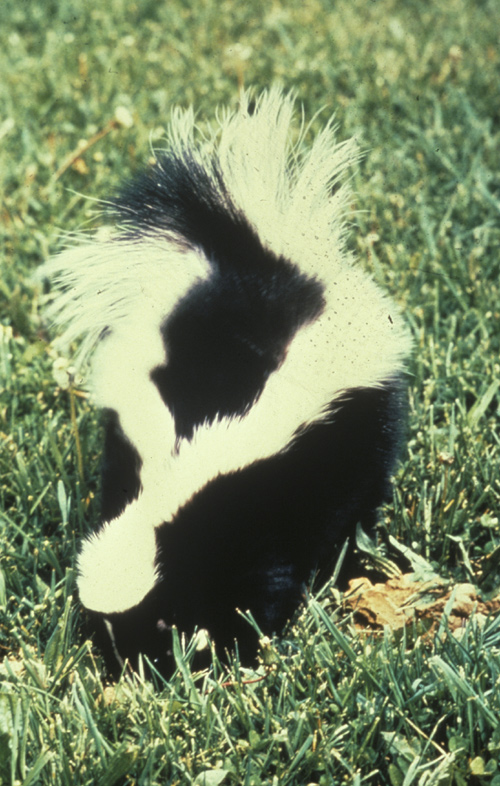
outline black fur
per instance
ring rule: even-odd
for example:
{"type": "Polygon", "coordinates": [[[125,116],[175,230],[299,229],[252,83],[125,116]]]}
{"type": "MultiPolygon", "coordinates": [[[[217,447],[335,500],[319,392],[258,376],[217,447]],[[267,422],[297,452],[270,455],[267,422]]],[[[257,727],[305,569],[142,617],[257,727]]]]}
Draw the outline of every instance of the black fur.
{"type": "Polygon", "coordinates": [[[171,624],[189,636],[197,627],[207,629],[220,652],[234,647],[235,637],[243,663],[250,663],[256,652],[256,633],[235,611],[250,609],[265,634],[280,632],[297,607],[314,574],[319,584],[331,574],[346,537],[352,546],[344,566],[344,575],[350,575],[354,532],[359,521],[367,532],[376,524],[377,509],[388,492],[401,423],[402,386],[395,380],[382,388],[350,390],[336,405],[328,422],[314,425],[299,435],[288,451],[211,482],[180,510],[173,523],[166,523],[156,531],[162,580],[133,612],[108,615],[119,654],[136,665],[139,652],[145,652],[160,671],[169,674],[173,666],[170,638],[171,624]]]}
{"type": "Polygon", "coordinates": [[[111,410],[107,414],[102,470],[101,495],[101,518],[103,522],[112,520],[121,514],[130,502],[138,498],[141,488],[140,477],[141,461],[140,457],[121,429],[117,413],[111,410]]]}
{"type": "Polygon", "coordinates": [[[112,213],[126,230],[124,239],[142,238],[149,233],[173,235],[182,246],[202,250],[209,263],[216,262],[221,269],[241,272],[254,272],[267,267],[266,263],[269,255],[265,252],[258,236],[245,217],[235,206],[226,188],[216,160],[209,172],[204,168],[186,151],[182,158],[173,154],[163,154],[153,166],[135,178],[111,203],[112,213]]]}
{"type": "Polygon", "coordinates": [[[166,322],[162,330],[168,362],[153,371],[152,378],[175,419],[177,436],[190,439],[196,426],[222,417],[244,414],[260,395],[270,374],[277,369],[284,358],[287,345],[299,327],[320,313],[323,306],[322,289],[319,283],[298,274],[292,266],[271,258],[267,278],[257,274],[221,275],[217,270],[209,280],[196,286],[180,304],[166,322]]]}

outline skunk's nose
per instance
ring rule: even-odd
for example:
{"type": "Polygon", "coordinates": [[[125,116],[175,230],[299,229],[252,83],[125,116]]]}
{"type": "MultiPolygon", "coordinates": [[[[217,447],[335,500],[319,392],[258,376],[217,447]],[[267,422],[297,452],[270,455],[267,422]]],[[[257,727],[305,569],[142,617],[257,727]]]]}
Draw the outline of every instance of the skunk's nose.
{"type": "Polygon", "coordinates": [[[113,676],[117,678],[127,665],[136,670],[142,655],[144,669],[148,674],[148,662],[152,664],[158,672],[167,677],[173,672],[175,665],[172,648],[172,628],[161,618],[156,618],[145,605],[143,608],[136,608],[124,613],[110,615],[102,618],[98,614],[92,621],[96,634],[96,641],[105,656],[108,667],[113,676]]]}

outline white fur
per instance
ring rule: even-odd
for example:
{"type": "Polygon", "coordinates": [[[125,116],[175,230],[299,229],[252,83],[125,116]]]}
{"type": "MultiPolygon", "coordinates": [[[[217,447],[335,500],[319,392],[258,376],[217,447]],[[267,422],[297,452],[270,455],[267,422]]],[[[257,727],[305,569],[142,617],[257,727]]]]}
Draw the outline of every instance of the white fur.
{"type": "Polygon", "coordinates": [[[252,113],[248,112],[252,92],[243,93],[239,112],[225,114],[220,121],[220,128],[213,135],[211,143],[197,144],[195,140],[195,120],[192,110],[174,110],[168,145],[181,157],[185,156],[187,140],[190,155],[209,172],[213,170],[213,157],[215,153],[227,187],[234,201],[257,230],[261,241],[278,255],[282,255],[299,265],[303,272],[328,279],[332,274],[336,258],[343,258],[345,223],[351,192],[347,184],[338,185],[346,170],[359,156],[356,140],[350,139],[337,145],[331,120],[316,138],[308,151],[303,152],[302,137],[294,146],[290,137],[290,127],[293,116],[294,99],[292,94],[284,95],[279,87],[273,87],[258,98],[252,113]],[[333,186],[338,187],[332,197],[333,186]]]}
{"type": "Polygon", "coordinates": [[[208,276],[210,269],[206,259],[194,251],[181,250],[176,239],[164,234],[135,241],[124,241],[119,234],[109,234],[109,240],[89,242],[62,252],[41,268],[40,275],[50,278],[58,293],[46,310],[47,316],[51,321],[64,327],[64,332],[54,343],[59,347],[66,350],[77,338],[84,337],[78,353],[79,362],[83,363],[94,349],[104,330],[123,336],[121,343],[125,342],[127,334],[131,341],[128,351],[138,358],[143,355],[143,347],[136,343],[138,332],[156,333],[155,347],[161,340],[157,327],[173,307],[196,282],[208,276]]]}
{"type": "MultiPolygon", "coordinates": [[[[262,242],[278,255],[282,254],[306,273],[320,278],[324,283],[334,282],[339,269],[352,263],[344,248],[346,219],[351,192],[347,184],[338,185],[346,170],[359,156],[354,138],[336,145],[331,123],[317,136],[308,152],[301,154],[302,142],[291,145],[290,130],[294,100],[276,87],[260,96],[253,114],[248,111],[251,93],[242,94],[240,111],[223,117],[211,140],[199,144],[195,139],[195,121],[192,109],[173,111],[168,145],[178,156],[193,159],[209,172],[213,172],[214,157],[218,160],[227,186],[234,201],[257,230],[262,242]],[[330,189],[338,186],[333,197],[330,189]]],[[[119,229],[104,240],[91,241],[63,252],[41,268],[41,275],[52,279],[60,294],[47,310],[48,318],[66,329],[58,341],[59,346],[69,346],[76,338],[85,337],[79,352],[80,361],[89,356],[106,326],[115,329],[149,301],[165,315],[196,280],[209,274],[207,262],[193,251],[188,261],[174,234],[154,234],[150,229],[140,241],[123,241],[119,229]]]]}
{"type": "MultiPolygon", "coordinates": [[[[344,248],[345,218],[350,190],[342,184],[331,198],[330,190],[357,156],[353,140],[336,146],[330,124],[316,139],[309,152],[303,156],[288,144],[293,101],[275,88],[261,97],[252,116],[248,112],[248,95],[243,97],[241,113],[223,117],[218,134],[194,155],[209,172],[215,151],[231,195],[269,248],[295,262],[303,272],[318,277],[325,288],[326,307],[319,319],[301,329],[291,342],[281,367],[270,377],[259,400],[244,417],[223,419],[197,429],[191,442],[183,441],[175,451],[175,423],[149,376],[153,368],[165,362],[165,350],[159,329],[164,319],[193,284],[209,275],[208,262],[195,252],[182,250],[174,237],[155,237],[152,232],[136,243],[115,239],[66,251],[46,267],[64,290],[51,308],[52,318],[67,328],[62,338],[68,343],[83,334],[83,356],[90,352],[107,325],[112,333],[98,344],[93,361],[92,383],[97,403],[117,410],[122,427],[141,457],[141,495],[119,517],[85,540],[78,562],[80,595],[85,606],[103,612],[123,611],[137,604],[155,584],[155,527],[173,519],[180,508],[210,480],[286,449],[298,428],[325,418],[324,408],[349,388],[378,386],[401,372],[411,343],[399,315],[389,300],[359,267],[355,267],[344,248]]],[[[194,124],[192,111],[173,113],[170,143],[179,156],[187,142],[193,152],[194,124]]]]}
{"type": "Polygon", "coordinates": [[[127,515],[104,525],[102,529],[85,540],[78,564],[80,575],[78,583],[81,601],[87,608],[99,611],[121,611],[134,606],[151,590],[157,579],[155,563],[156,549],[155,528],[147,522],[143,514],[147,512],[140,503],[127,507],[127,515]],[[101,601],[95,603],[95,594],[98,589],[101,601]],[[119,602],[114,601],[119,586],[119,602]],[[116,526],[116,521],[120,521],[120,527],[116,526]]]}

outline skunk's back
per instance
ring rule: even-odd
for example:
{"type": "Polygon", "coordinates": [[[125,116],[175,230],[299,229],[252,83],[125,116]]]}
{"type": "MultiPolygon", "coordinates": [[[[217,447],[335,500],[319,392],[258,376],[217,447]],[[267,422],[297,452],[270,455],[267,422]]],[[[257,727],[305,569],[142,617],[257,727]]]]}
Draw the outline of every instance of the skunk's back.
{"type": "Polygon", "coordinates": [[[397,309],[347,251],[345,240],[351,194],[343,175],[358,156],[355,141],[336,144],[330,123],[305,153],[303,138],[290,142],[293,99],[274,88],[260,97],[251,111],[250,96],[243,96],[240,112],[223,115],[216,130],[197,140],[193,112],[174,112],[168,147],[148,170],[131,181],[109,205],[116,228],[108,235],[62,253],[46,266],[58,293],[48,313],[62,328],[62,342],[83,338],[80,359],[91,363],[91,384],[96,403],[110,411],[103,480],[103,522],[83,546],[79,561],[81,599],[87,607],[104,614],[122,614],[154,597],[162,619],[170,611],[180,626],[200,625],[231,638],[230,610],[252,599],[273,630],[282,623],[313,568],[331,565],[334,548],[361,519],[369,527],[385,494],[395,457],[401,413],[404,364],[411,342],[397,309]],[[224,609],[221,623],[208,608],[224,609]],[[212,560],[214,570],[203,571],[204,559],[212,560]],[[263,548],[245,547],[253,536],[263,548]],[[209,555],[211,539],[218,544],[216,555],[209,555]],[[224,575],[223,592],[213,573],[224,575]]]}

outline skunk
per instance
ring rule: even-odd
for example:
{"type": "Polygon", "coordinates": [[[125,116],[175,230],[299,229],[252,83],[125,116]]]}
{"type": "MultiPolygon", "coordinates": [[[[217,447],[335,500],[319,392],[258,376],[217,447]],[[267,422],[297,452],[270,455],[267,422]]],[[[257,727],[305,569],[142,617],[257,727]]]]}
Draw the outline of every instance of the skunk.
{"type": "Polygon", "coordinates": [[[396,308],[345,248],[351,192],[343,174],[359,155],[354,139],[337,145],[331,121],[305,151],[304,131],[291,143],[294,97],[274,87],[254,101],[245,93],[238,112],[222,114],[209,133],[196,129],[193,111],[173,111],[167,148],[108,205],[115,228],[57,256],[44,268],[56,291],[48,315],[61,329],[65,346],[81,338],[80,362],[90,359],[90,384],[95,402],[107,412],[102,479],[101,524],[84,540],[78,560],[78,592],[99,631],[101,644],[118,668],[144,654],[161,673],[172,669],[172,626],[185,635],[205,629],[220,653],[237,645],[243,663],[256,654],[257,634],[236,610],[250,610],[264,634],[280,633],[302,599],[313,574],[323,583],[331,574],[346,539],[353,543],[357,524],[373,530],[398,451],[405,396],[405,361],[410,349],[409,334],[396,308]]]}

